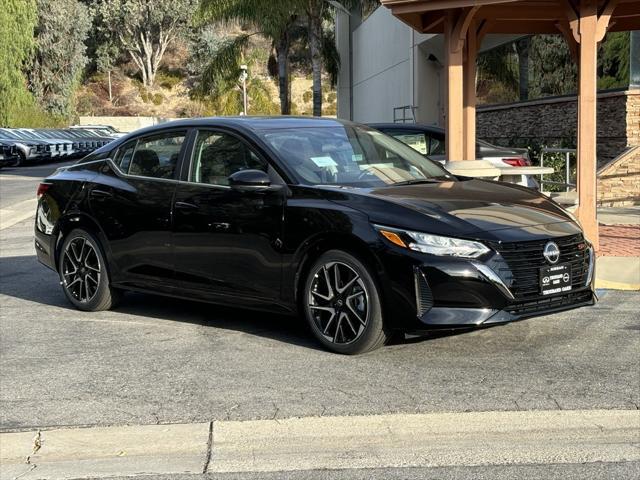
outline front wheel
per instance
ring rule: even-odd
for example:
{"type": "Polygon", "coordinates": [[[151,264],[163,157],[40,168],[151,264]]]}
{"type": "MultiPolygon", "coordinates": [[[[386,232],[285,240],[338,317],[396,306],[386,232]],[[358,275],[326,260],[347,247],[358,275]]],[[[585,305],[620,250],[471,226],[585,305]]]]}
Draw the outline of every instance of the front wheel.
{"type": "Polygon", "coordinates": [[[110,286],[109,278],[104,255],[98,242],[92,234],[82,229],[75,229],[68,234],[63,243],[59,259],[58,269],[64,293],[68,299],[76,308],[86,311],[96,311],[107,310],[115,306],[121,296],[120,292],[110,286]]]}
{"type": "Polygon", "coordinates": [[[326,347],[335,352],[345,354],[355,354],[364,353],[378,348],[384,344],[387,338],[382,316],[381,296],[376,282],[368,267],[349,253],[338,250],[332,250],[323,254],[310,269],[305,284],[303,303],[305,316],[316,338],[326,347]]]}

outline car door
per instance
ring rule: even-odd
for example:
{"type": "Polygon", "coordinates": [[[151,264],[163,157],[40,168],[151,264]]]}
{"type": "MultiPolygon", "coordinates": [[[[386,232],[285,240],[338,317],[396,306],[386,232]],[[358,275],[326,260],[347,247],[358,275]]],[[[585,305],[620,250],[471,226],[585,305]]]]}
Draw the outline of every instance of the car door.
{"type": "Polygon", "coordinates": [[[88,198],[93,216],[98,220],[108,241],[112,263],[115,267],[114,282],[146,288],[152,288],[159,284],[170,285],[173,278],[172,215],[173,198],[177,181],[179,159],[186,144],[187,130],[158,133],[141,137],[126,143],[115,152],[113,162],[107,161],[100,175],[89,185],[88,198]]]}
{"type": "Polygon", "coordinates": [[[198,131],[193,142],[190,165],[183,172],[183,181],[177,186],[174,207],[174,234],[176,279],[183,288],[200,291],[202,295],[226,296],[233,301],[239,297],[260,301],[273,301],[280,297],[282,220],[285,190],[283,183],[262,156],[237,134],[225,131],[203,129],[198,131]],[[228,177],[236,171],[255,169],[267,171],[276,185],[261,191],[239,191],[229,186],[228,177]]]}

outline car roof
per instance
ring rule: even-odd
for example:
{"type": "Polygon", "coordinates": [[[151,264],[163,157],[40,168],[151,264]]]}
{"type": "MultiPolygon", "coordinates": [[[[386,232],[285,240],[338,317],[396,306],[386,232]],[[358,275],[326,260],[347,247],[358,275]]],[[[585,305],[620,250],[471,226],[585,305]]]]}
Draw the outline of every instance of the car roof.
{"type": "Polygon", "coordinates": [[[233,127],[256,131],[278,129],[321,127],[332,127],[348,125],[354,125],[354,123],[339,119],[320,117],[296,116],[231,116],[229,117],[209,117],[190,119],[177,120],[166,122],[131,132],[136,134],[136,136],[142,133],[151,133],[165,129],[185,127],[189,128],[198,127],[233,127]]]}
{"type": "Polygon", "coordinates": [[[387,130],[418,131],[432,133],[444,134],[445,130],[440,127],[432,125],[421,124],[411,123],[367,123],[367,125],[373,128],[381,130],[387,130]]]}

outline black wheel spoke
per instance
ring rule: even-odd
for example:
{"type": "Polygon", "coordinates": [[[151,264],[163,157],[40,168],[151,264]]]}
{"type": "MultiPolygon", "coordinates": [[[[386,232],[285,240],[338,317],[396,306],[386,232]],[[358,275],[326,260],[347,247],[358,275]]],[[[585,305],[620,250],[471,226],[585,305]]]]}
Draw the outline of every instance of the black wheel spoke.
{"type": "Polygon", "coordinates": [[[98,290],[100,284],[101,274],[101,270],[99,258],[94,246],[86,239],[82,237],[77,237],[69,242],[64,253],[61,271],[64,280],[63,284],[69,295],[80,302],[88,302],[94,297],[98,290]]]}
{"type": "Polygon", "coordinates": [[[324,338],[333,343],[340,344],[348,344],[358,339],[367,325],[368,313],[368,294],[364,283],[359,274],[350,266],[341,262],[330,262],[319,267],[312,279],[307,299],[308,310],[317,328],[324,338]]]}

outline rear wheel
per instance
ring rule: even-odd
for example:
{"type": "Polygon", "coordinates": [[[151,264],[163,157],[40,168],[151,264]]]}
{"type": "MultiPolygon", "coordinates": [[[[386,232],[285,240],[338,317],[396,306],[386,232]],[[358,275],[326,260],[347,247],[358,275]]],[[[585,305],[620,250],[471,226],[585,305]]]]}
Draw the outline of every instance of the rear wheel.
{"type": "Polygon", "coordinates": [[[364,353],[378,348],[384,344],[387,338],[387,333],[384,328],[380,293],[374,277],[367,266],[346,251],[332,250],[323,254],[310,269],[305,283],[304,296],[304,312],[311,329],[318,340],[326,347],[335,352],[345,354],[355,354],[364,353]]]}
{"type": "Polygon", "coordinates": [[[121,293],[110,286],[105,257],[98,242],[92,234],[83,229],[75,229],[68,234],[63,243],[59,260],[58,269],[64,293],[68,299],[76,308],[86,311],[96,311],[107,310],[115,306],[121,297],[121,293]]]}
{"type": "Polygon", "coordinates": [[[13,166],[17,167],[20,166],[24,166],[26,161],[26,158],[24,154],[20,151],[16,152],[18,153],[17,158],[13,166]]]}

